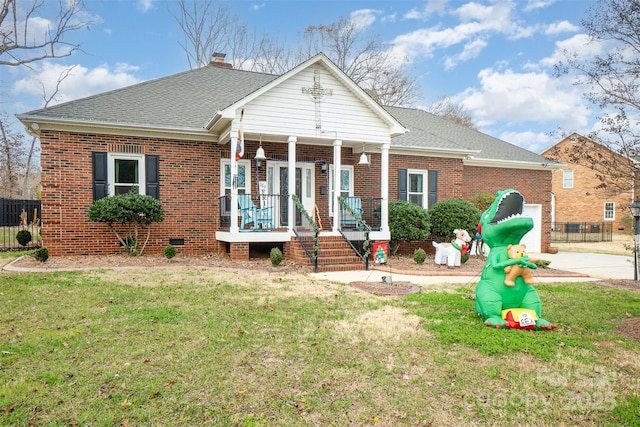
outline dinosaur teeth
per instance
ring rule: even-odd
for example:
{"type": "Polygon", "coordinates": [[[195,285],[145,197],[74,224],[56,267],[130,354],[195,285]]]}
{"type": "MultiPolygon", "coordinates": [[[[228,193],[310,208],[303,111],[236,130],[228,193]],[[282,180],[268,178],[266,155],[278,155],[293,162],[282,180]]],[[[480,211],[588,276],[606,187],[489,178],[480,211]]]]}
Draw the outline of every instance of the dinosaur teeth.
{"type": "Polygon", "coordinates": [[[503,222],[508,221],[514,218],[522,217],[523,215],[519,213],[515,214],[513,214],[505,218],[498,221],[497,220],[497,224],[499,224],[503,222]]]}

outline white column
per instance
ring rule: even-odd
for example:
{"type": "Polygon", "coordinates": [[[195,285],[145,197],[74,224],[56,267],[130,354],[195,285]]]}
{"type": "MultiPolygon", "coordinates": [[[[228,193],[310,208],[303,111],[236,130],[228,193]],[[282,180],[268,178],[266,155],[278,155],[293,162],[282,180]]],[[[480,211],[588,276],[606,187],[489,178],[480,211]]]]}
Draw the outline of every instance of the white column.
{"type": "Polygon", "coordinates": [[[230,233],[239,233],[238,218],[238,194],[237,183],[238,165],[235,154],[236,153],[238,137],[237,136],[238,130],[232,126],[232,130],[230,134],[230,159],[231,181],[231,191],[230,195],[231,199],[230,218],[230,233]]]}
{"type": "Polygon", "coordinates": [[[288,229],[291,230],[295,227],[295,205],[291,196],[291,195],[295,194],[296,174],[296,150],[297,136],[289,136],[288,141],[288,195],[289,193],[288,202],[288,229]]]}
{"type": "Polygon", "coordinates": [[[389,211],[388,207],[389,195],[389,187],[388,183],[389,175],[389,155],[390,143],[384,143],[381,147],[381,162],[380,197],[382,198],[381,203],[381,232],[389,232],[389,211]]]}
{"type": "Polygon", "coordinates": [[[336,138],[333,142],[333,154],[334,160],[333,177],[333,223],[332,232],[338,232],[338,228],[340,217],[340,207],[338,199],[340,195],[341,181],[341,151],[342,141],[336,138]]]}

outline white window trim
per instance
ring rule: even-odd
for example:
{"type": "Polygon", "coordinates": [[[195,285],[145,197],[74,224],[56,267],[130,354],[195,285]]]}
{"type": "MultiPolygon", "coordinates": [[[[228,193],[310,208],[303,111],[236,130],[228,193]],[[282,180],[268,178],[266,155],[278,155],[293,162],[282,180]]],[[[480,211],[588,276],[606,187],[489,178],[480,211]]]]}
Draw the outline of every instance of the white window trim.
{"type": "Polygon", "coordinates": [[[146,194],[146,177],[145,156],[142,154],[110,153],[107,153],[107,172],[109,196],[115,196],[115,160],[138,160],[138,190],[139,194],[144,195],[146,194]]]}
{"type": "Polygon", "coordinates": [[[604,202],[603,209],[604,209],[603,216],[605,221],[613,221],[615,220],[615,216],[616,210],[615,202],[608,202],[604,202]],[[612,218],[607,218],[607,204],[609,204],[610,203],[612,206],[612,214],[613,212],[612,218]]]}
{"type": "Polygon", "coordinates": [[[410,201],[410,194],[422,194],[422,208],[427,210],[428,204],[428,200],[429,194],[428,187],[429,189],[428,176],[428,170],[407,169],[407,201],[410,201]],[[410,175],[423,175],[423,189],[422,193],[410,192],[410,175]]]}
{"type": "MultiPolygon", "coordinates": [[[[252,177],[251,170],[251,160],[241,160],[237,162],[239,166],[240,165],[244,166],[247,173],[245,177],[245,185],[243,188],[246,193],[250,193],[252,183],[251,178],[252,177]]],[[[230,166],[232,160],[228,159],[221,159],[220,164],[220,196],[224,196],[226,187],[225,186],[225,166],[230,166]]]]}
{"type": "MultiPolygon", "coordinates": [[[[332,180],[335,168],[333,164],[330,164],[328,173],[330,178],[329,181],[328,202],[328,206],[330,206],[329,216],[333,218],[333,211],[332,207],[334,179],[332,180]]],[[[350,176],[349,185],[349,197],[352,197],[354,194],[354,178],[355,176],[354,171],[354,167],[351,165],[341,165],[341,170],[347,170],[350,176]]]]}
{"type": "Polygon", "coordinates": [[[574,188],[574,171],[572,170],[563,170],[563,174],[562,179],[563,179],[562,183],[563,187],[561,188],[571,189],[569,188],[574,188]],[[570,181],[570,185],[566,185],[566,183],[567,179],[565,177],[569,172],[571,176],[570,181]]]}

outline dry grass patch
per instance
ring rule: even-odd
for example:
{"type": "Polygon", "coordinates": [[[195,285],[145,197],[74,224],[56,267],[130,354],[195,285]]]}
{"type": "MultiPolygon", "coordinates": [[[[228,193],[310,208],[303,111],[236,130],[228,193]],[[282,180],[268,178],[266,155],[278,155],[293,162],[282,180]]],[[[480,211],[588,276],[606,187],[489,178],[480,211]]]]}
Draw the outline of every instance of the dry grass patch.
{"type": "Polygon", "coordinates": [[[345,319],[335,322],[335,329],[337,333],[344,337],[348,337],[352,343],[362,342],[374,342],[378,345],[385,345],[392,342],[396,342],[407,339],[408,337],[425,336],[424,330],[421,326],[422,319],[418,316],[409,314],[406,310],[398,307],[388,306],[384,306],[377,309],[359,314],[354,318],[345,319]]]}

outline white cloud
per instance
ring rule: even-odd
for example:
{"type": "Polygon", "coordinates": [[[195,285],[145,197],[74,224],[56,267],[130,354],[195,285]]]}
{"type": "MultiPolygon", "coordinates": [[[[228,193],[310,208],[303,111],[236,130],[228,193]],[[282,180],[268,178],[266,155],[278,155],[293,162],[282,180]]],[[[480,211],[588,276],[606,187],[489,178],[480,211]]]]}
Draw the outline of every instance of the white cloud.
{"type": "Polygon", "coordinates": [[[410,20],[414,19],[419,20],[423,20],[429,18],[433,13],[444,14],[446,4],[448,0],[428,0],[425,5],[422,9],[418,9],[414,8],[408,11],[403,17],[405,19],[410,20]]]}
{"type": "MultiPolygon", "coordinates": [[[[60,90],[54,101],[49,105],[53,105],[134,84],[141,81],[130,72],[136,71],[137,67],[127,64],[118,64],[111,69],[108,65],[102,65],[92,69],[87,68],[80,65],[75,66],[68,76],[60,85],[60,90]]],[[[15,82],[12,87],[12,92],[21,95],[30,95],[42,98],[42,85],[49,96],[54,90],[60,75],[70,67],[46,61],[40,64],[37,71],[15,82]]]]}
{"type": "Polygon", "coordinates": [[[350,16],[350,22],[354,25],[355,29],[360,31],[365,30],[371,26],[376,20],[377,15],[381,13],[379,10],[371,9],[361,9],[352,12],[350,16]]]}
{"type": "Polygon", "coordinates": [[[556,48],[555,49],[551,56],[543,58],[539,63],[541,65],[547,67],[551,67],[558,63],[558,62],[566,60],[564,53],[565,51],[575,53],[580,58],[586,59],[591,58],[598,54],[602,53],[606,48],[605,44],[597,42],[590,42],[589,37],[585,34],[577,34],[570,38],[555,43],[556,48]]]}
{"type": "Polygon", "coordinates": [[[528,0],[527,5],[525,6],[523,10],[528,12],[533,10],[538,9],[544,8],[549,6],[556,2],[556,0],[528,0]]]}
{"type": "Polygon", "coordinates": [[[478,57],[482,51],[488,44],[488,43],[481,39],[477,39],[465,45],[463,52],[457,55],[450,57],[445,60],[445,69],[449,69],[454,67],[460,62],[462,62],[478,57]]]}
{"type": "Polygon", "coordinates": [[[154,0],[138,0],[136,6],[137,9],[144,13],[145,13],[152,9],[154,0]]]}
{"type": "Polygon", "coordinates": [[[503,132],[497,135],[497,137],[502,140],[537,153],[540,153],[551,145],[556,142],[555,138],[546,133],[527,131],[518,132],[511,131],[503,132]]]}
{"type": "Polygon", "coordinates": [[[265,1],[261,3],[256,3],[251,5],[250,10],[254,12],[257,12],[264,8],[266,5],[265,1]]]}
{"type": "Polygon", "coordinates": [[[544,33],[548,35],[552,35],[559,34],[567,32],[576,32],[581,28],[577,26],[568,21],[564,20],[562,21],[547,25],[544,29],[544,33]]]}
{"type": "Polygon", "coordinates": [[[492,69],[484,69],[479,73],[480,89],[470,88],[455,98],[459,102],[473,114],[475,120],[483,126],[489,126],[498,122],[503,122],[509,125],[524,123],[548,124],[551,130],[559,126],[563,128],[574,129],[584,128],[589,123],[591,112],[582,97],[582,89],[573,85],[568,79],[554,78],[545,73],[516,73],[511,70],[501,71],[496,71],[492,69]]]}

